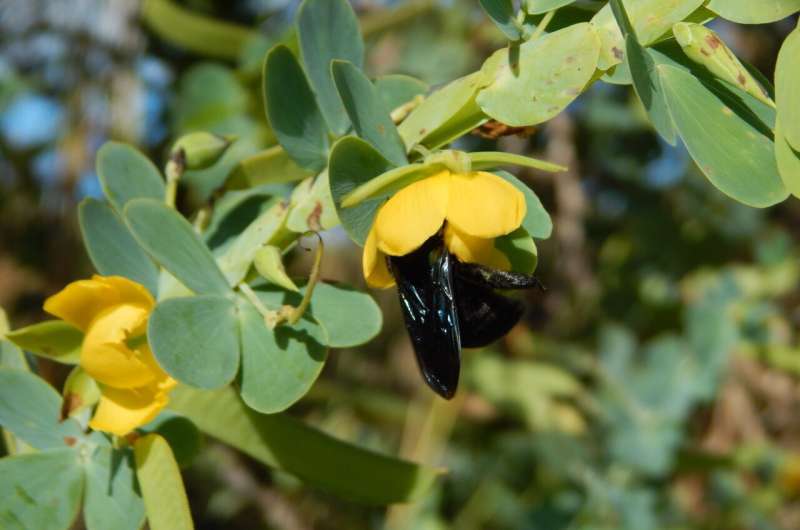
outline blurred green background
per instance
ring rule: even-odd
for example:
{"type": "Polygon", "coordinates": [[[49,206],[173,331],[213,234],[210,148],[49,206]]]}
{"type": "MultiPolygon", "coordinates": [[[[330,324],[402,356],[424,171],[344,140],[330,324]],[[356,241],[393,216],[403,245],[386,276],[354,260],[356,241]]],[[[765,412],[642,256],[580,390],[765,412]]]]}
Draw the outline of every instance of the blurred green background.
{"type": "MultiPolygon", "coordinates": [[[[528,293],[526,318],[503,341],[486,350],[465,352],[463,386],[452,403],[439,400],[421,383],[393,291],[373,292],[385,312],[382,335],[361,349],[334,351],[318,384],[291,412],[335,435],[381,451],[449,468],[449,472],[422,503],[383,510],[347,503],[308,488],[290,476],[270,470],[210,439],[185,477],[196,526],[201,529],[528,529],[559,530],[800,529],[800,308],[800,204],[794,198],[766,211],[740,206],[710,186],[681,147],[665,145],[650,128],[630,88],[599,83],[562,114],[527,137],[507,136],[494,141],[473,134],[458,141],[458,148],[518,152],[570,166],[569,172],[553,175],[524,170],[518,173],[539,195],[555,220],[555,236],[540,245],[538,275],[548,290],[528,293]]],[[[95,151],[109,138],[135,144],[163,167],[170,142],[180,134],[199,129],[239,135],[237,158],[273,143],[259,95],[260,61],[271,44],[283,38],[299,3],[287,0],[184,0],[181,5],[196,14],[248,28],[246,38],[232,50],[210,39],[206,50],[181,48],[179,26],[173,39],[152,31],[141,15],[142,3],[130,0],[3,0],[0,4],[0,302],[15,328],[43,319],[42,301],[68,282],[92,274],[77,228],[76,204],[84,197],[102,194],[94,169],[95,151]]],[[[436,86],[476,69],[505,40],[472,0],[410,1],[356,0],[367,43],[366,70],[372,75],[407,73],[436,86]]],[[[764,26],[711,25],[737,53],[771,79],[778,47],[797,21],[788,20],[764,26]]],[[[340,229],[323,234],[328,242],[322,277],[366,287],[360,275],[360,253],[340,229]]],[[[232,163],[225,159],[209,170],[189,173],[179,196],[179,206],[189,211],[213,197],[232,163]]],[[[64,367],[39,361],[39,371],[56,386],[64,382],[64,367]]],[[[301,247],[290,257],[293,272],[306,275],[310,257],[301,247]]]]}

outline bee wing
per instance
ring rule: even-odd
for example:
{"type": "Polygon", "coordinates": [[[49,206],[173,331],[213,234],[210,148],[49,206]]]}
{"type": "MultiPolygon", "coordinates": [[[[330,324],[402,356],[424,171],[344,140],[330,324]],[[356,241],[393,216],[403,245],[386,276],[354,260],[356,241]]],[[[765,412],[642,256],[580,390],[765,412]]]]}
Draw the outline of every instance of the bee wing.
{"type": "Polygon", "coordinates": [[[509,332],[514,325],[520,320],[524,312],[524,305],[519,301],[502,295],[494,291],[491,287],[465,281],[456,274],[454,282],[458,314],[461,327],[461,343],[463,347],[473,348],[485,346],[499,339],[509,332]]]}
{"type": "Polygon", "coordinates": [[[423,378],[433,390],[446,399],[452,398],[457,388],[460,370],[460,331],[453,287],[453,259],[448,252],[442,252],[439,258],[431,265],[428,256],[430,251],[424,248],[406,256],[390,258],[391,266],[398,288],[398,293],[407,331],[410,337],[423,378]]]}

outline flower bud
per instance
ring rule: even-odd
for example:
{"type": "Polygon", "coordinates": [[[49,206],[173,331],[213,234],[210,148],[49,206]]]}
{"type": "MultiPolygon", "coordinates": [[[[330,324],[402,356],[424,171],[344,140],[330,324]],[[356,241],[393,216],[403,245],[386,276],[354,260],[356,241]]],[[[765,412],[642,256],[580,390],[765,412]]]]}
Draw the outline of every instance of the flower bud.
{"type": "Polygon", "coordinates": [[[673,32],[684,53],[693,61],[705,67],[716,77],[740,88],[760,101],[774,108],[774,104],[763,88],[753,77],[715,32],[700,24],[679,22],[673,26],[673,32]]]}
{"type": "Polygon", "coordinates": [[[202,131],[187,134],[179,138],[174,145],[172,150],[173,156],[182,151],[184,168],[194,170],[207,168],[216,163],[222,156],[235,139],[235,137],[229,136],[222,136],[202,131]]]}

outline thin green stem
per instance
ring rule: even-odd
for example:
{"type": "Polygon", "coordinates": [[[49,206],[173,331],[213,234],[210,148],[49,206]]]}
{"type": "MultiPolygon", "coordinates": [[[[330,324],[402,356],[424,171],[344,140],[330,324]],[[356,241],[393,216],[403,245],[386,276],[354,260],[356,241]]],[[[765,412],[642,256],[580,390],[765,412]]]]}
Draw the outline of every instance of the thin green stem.
{"type": "Polygon", "coordinates": [[[324,245],[323,240],[319,233],[314,232],[318,239],[318,244],[314,260],[304,295],[301,303],[292,311],[287,320],[288,325],[295,325],[304,314],[310,304],[314,289],[320,278],[321,266],[322,259],[324,252],[324,245]]]}
{"type": "Polygon", "coordinates": [[[557,9],[555,9],[547,12],[537,27],[536,31],[532,35],[530,40],[535,40],[541,36],[546,30],[548,26],[554,17],[557,9]]]}
{"type": "Polygon", "coordinates": [[[178,184],[185,170],[185,154],[182,148],[172,152],[165,168],[166,183],[165,202],[168,206],[174,208],[177,194],[178,184]]]}

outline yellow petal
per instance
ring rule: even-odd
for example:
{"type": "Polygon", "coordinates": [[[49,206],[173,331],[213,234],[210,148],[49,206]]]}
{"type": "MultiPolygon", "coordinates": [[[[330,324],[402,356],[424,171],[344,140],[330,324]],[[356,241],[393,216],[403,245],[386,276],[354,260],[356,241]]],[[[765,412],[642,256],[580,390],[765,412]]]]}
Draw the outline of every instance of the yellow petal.
{"type": "Polygon", "coordinates": [[[146,341],[132,350],[126,343],[126,339],[132,337],[132,331],[141,329],[149,314],[147,309],[137,305],[121,304],[108,309],[101,313],[91,324],[85,335],[81,352],[80,364],[86,372],[99,382],[108,385],[119,388],[130,388],[139,387],[158,379],[164,375],[154,358],[146,341]]]}
{"type": "Polygon", "coordinates": [[[91,279],[72,282],[59,292],[47,299],[44,304],[45,311],[73,325],[84,331],[88,329],[90,323],[98,314],[115,305],[126,302],[151,309],[154,304],[154,300],[148,291],[142,286],[126,278],[117,276],[105,277],[96,275],[91,279]]]}
{"type": "Polygon", "coordinates": [[[143,387],[131,389],[121,389],[105,386],[101,387],[101,397],[97,408],[89,424],[92,429],[106,432],[122,436],[154,419],[168,402],[168,389],[165,384],[153,383],[143,387]]]}
{"type": "Polygon", "coordinates": [[[150,292],[142,285],[127,278],[119,276],[108,276],[106,277],[95,275],[92,280],[100,280],[115,289],[121,302],[142,306],[148,309],[152,309],[155,304],[155,301],[150,292]]]}
{"type": "Polygon", "coordinates": [[[448,222],[453,224],[460,232],[480,238],[493,238],[513,232],[520,226],[526,213],[526,205],[524,195],[511,184],[500,177],[486,172],[475,172],[467,174],[453,174],[451,178],[450,198],[446,217],[448,222]]]}
{"type": "Polygon", "coordinates": [[[104,282],[93,279],[72,282],[59,292],[47,299],[44,304],[45,311],[85,331],[96,315],[108,308],[119,303],[116,291],[109,285],[104,282]]]}
{"type": "Polygon", "coordinates": [[[377,215],[374,226],[378,249],[387,254],[395,256],[405,255],[417,249],[440,229],[444,221],[447,208],[450,179],[448,170],[416,182],[404,188],[392,197],[382,206],[377,215]]]}
{"type": "Polygon", "coordinates": [[[388,268],[386,261],[386,255],[377,248],[376,241],[376,234],[374,228],[370,232],[367,239],[362,257],[362,264],[364,276],[369,287],[382,289],[389,288],[395,285],[394,279],[388,268]]]}
{"type": "Polygon", "coordinates": [[[493,239],[479,238],[461,232],[450,224],[447,224],[444,232],[445,243],[448,249],[452,254],[456,255],[461,262],[481,264],[491,268],[505,270],[510,270],[511,266],[507,257],[501,252],[495,248],[493,239]]]}

